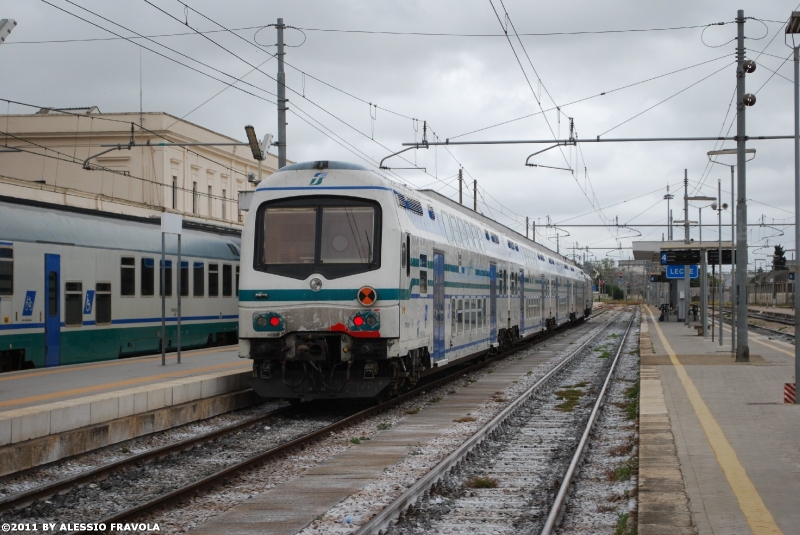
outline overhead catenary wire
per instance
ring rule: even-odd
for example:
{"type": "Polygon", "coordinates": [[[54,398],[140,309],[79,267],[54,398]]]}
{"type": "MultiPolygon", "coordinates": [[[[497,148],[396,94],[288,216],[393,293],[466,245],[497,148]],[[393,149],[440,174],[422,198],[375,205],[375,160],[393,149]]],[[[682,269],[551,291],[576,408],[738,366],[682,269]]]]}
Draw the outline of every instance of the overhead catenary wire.
{"type": "MultiPolygon", "coordinates": [[[[338,33],[401,36],[439,37],[467,37],[490,38],[503,38],[504,34],[424,32],[418,32],[410,31],[406,32],[352,29],[318,28],[297,27],[296,29],[311,32],[338,33]]],[[[519,35],[526,37],[569,36],[578,35],[596,35],[630,33],[660,32],[702,28],[712,25],[730,24],[733,22],[720,22],[706,24],[656,28],[638,28],[611,30],[593,30],[562,32],[526,32],[519,35]]],[[[106,38],[56,39],[32,41],[9,41],[4,45],[49,44],[80,43],[87,42],[120,40],[125,38],[119,37],[106,38]]],[[[176,32],[172,33],[157,34],[145,36],[151,38],[193,36],[196,32],[176,32]]],[[[244,31],[257,30],[265,26],[261,25],[232,28],[233,31],[244,31]]],[[[220,33],[226,30],[206,30],[201,33],[220,33]]],[[[781,22],[765,19],[759,19],[768,22],[781,22]]]]}

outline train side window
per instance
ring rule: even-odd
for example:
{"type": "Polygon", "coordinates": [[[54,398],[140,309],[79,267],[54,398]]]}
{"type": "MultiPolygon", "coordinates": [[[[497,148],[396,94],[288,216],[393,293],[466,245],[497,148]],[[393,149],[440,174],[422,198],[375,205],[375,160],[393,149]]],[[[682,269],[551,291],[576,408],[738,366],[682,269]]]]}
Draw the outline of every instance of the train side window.
{"type": "Polygon", "coordinates": [[[406,268],[406,244],[405,242],[401,242],[401,268],[406,268]]]}
{"type": "Polygon", "coordinates": [[[209,297],[217,297],[219,294],[219,271],[218,264],[213,264],[209,263],[209,274],[208,293],[209,297]]]}
{"type": "Polygon", "coordinates": [[[0,248],[0,295],[8,296],[13,294],[13,247],[4,246],[0,248]]]}
{"type": "Polygon", "coordinates": [[[457,303],[457,329],[458,333],[462,333],[464,330],[463,302],[463,300],[459,299],[457,303]]]}
{"type": "Polygon", "coordinates": [[[230,297],[232,294],[232,272],[231,265],[227,264],[223,264],[222,269],[222,293],[223,297],[230,297]]]}
{"type": "Polygon", "coordinates": [[[155,272],[154,265],[154,260],[151,258],[141,258],[141,296],[154,296],[154,276],[155,272]]]}
{"type": "Polygon", "coordinates": [[[135,257],[122,257],[120,261],[120,296],[135,296],[135,288],[136,266],[135,257]]]}
{"type": "Polygon", "coordinates": [[[238,298],[239,294],[239,281],[240,267],[237,265],[235,268],[235,294],[238,298]]]}
{"type": "Polygon", "coordinates": [[[188,297],[190,292],[189,291],[189,263],[185,261],[181,261],[180,274],[180,291],[181,297],[188,297]]]}
{"type": "Polygon", "coordinates": [[[204,282],[205,274],[204,263],[200,262],[194,262],[193,267],[193,297],[204,297],[204,282]]]}
{"type": "Polygon", "coordinates": [[[451,319],[451,335],[455,334],[456,332],[456,303],[455,299],[451,299],[450,309],[451,319]]]}
{"type": "Polygon", "coordinates": [[[487,303],[486,297],[482,299],[482,304],[481,309],[483,316],[484,320],[483,321],[483,326],[485,329],[488,325],[488,319],[486,314],[487,306],[486,307],[487,303]]]}
{"type": "Polygon", "coordinates": [[[420,270],[419,277],[420,295],[427,295],[427,256],[426,254],[420,254],[419,261],[419,266],[420,270]]]}
{"type": "Polygon", "coordinates": [[[469,301],[471,313],[470,311],[470,319],[469,326],[470,330],[474,330],[478,328],[478,305],[475,299],[470,299],[469,301]]]}
{"type": "Polygon", "coordinates": [[[460,235],[455,217],[450,217],[448,221],[450,232],[453,236],[453,243],[458,247],[462,247],[462,243],[460,235]]]}
{"type": "Polygon", "coordinates": [[[406,256],[406,264],[405,264],[407,276],[410,276],[410,263],[411,253],[410,234],[406,234],[406,248],[405,252],[406,256]]]}
{"type": "Polygon", "coordinates": [[[479,297],[478,302],[477,318],[478,324],[478,329],[483,329],[485,321],[484,310],[483,305],[484,307],[485,299],[480,299],[479,297]]]}
{"type": "Polygon", "coordinates": [[[158,278],[159,282],[159,296],[164,295],[171,297],[172,295],[172,260],[166,260],[164,264],[164,286],[162,289],[161,282],[161,270],[162,264],[160,261],[159,266],[158,278]]]}
{"type": "Polygon", "coordinates": [[[111,283],[106,283],[98,282],[96,283],[95,302],[95,320],[96,324],[111,324],[111,308],[112,304],[111,291],[111,283]]]}
{"type": "Polygon", "coordinates": [[[65,289],[65,324],[67,327],[82,326],[83,304],[82,282],[66,282],[65,289]]]}
{"type": "Polygon", "coordinates": [[[448,243],[454,244],[454,240],[453,233],[452,229],[450,225],[450,218],[446,212],[442,212],[442,218],[448,243]]]}

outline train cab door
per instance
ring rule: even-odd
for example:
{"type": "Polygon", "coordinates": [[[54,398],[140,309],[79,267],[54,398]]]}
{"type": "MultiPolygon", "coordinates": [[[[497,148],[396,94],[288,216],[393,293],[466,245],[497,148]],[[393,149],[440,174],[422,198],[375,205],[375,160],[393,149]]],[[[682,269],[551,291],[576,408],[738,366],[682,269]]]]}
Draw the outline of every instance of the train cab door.
{"type": "Polygon", "coordinates": [[[495,343],[497,340],[497,267],[495,263],[490,263],[490,268],[489,272],[490,278],[490,302],[489,307],[490,329],[490,343],[495,343]]]}
{"type": "Polygon", "coordinates": [[[45,254],[44,304],[45,308],[44,314],[45,346],[45,367],[60,365],[60,268],[60,255],[52,254],[45,254]]]}
{"type": "Polygon", "coordinates": [[[526,310],[525,303],[525,273],[524,269],[519,271],[518,282],[519,306],[520,313],[519,320],[519,325],[520,337],[524,336],[525,324],[525,314],[526,310]]]}
{"type": "Polygon", "coordinates": [[[433,325],[434,343],[433,360],[437,361],[445,357],[445,262],[444,253],[434,250],[433,257],[433,325]]]}

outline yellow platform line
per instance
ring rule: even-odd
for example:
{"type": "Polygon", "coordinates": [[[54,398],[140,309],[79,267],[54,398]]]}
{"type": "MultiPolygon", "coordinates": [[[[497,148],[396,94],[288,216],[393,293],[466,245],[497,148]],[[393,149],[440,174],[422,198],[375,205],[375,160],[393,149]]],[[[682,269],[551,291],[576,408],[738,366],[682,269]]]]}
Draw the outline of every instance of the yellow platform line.
{"type": "MultiPolygon", "coordinates": [[[[102,384],[43,394],[5,401],[0,402],[0,407],[7,407],[29,403],[33,403],[51,400],[63,397],[76,396],[98,392],[104,390],[112,390],[161,379],[190,377],[192,375],[208,372],[218,371],[237,366],[242,366],[242,362],[232,362],[198,368],[180,370],[166,373],[102,384]]],[[[249,371],[251,367],[242,368],[242,371],[249,371]]]]}
{"type": "Polygon", "coordinates": [[[648,312],[664,348],[667,352],[679,378],[699,420],[709,443],[713,450],[717,461],[728,481],[743,513],[754,535],[772,535],[783,534],[740,462],[735,451],[726,438],[722,429],[713,416],[696,387],[670,345],[648,306],[648,312]]]}
{"type": "MultiPolygon", "coordinates": [[[[146,362],[160,362],[162,356],[158,355],[149,357],[137,357],[118,359],[93,364],[89,363],[81,364],[68,364],[48,369],[39,369],[28,372],[12,372],[0,375],[0,382],[5,381],[22,379],[32,377],[38,377],[71,372],[77,372],[92,369],[146,362]]],[[[225,351],[226,347],[230,350],[235,350],[237,346],[233,345],[230,346],[220,346],[214,349],[182,351],[182,357],[191,357],[216,352],[225,351]]],[[[172,359],[177,360],[176,353],[166,354],[166,361],[172,359]]]]}

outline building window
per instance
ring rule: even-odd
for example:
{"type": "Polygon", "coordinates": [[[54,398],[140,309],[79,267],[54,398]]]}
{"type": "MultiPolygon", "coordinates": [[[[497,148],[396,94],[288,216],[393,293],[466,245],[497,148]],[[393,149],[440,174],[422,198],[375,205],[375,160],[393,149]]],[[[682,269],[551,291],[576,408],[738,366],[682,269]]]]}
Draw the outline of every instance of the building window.
{"type": "Polygon", "coordinates": [[[239,268],[238,264],[235,268],[235,294],[238,298],[239,294],[239,268]]]}
{"type": "Polygon", "coordinates": [[[205,276],[204,263],[200,262],[194,262],[193,269],[193,297],[204,297],[204,280],[205,276]]]}
{"type": "Polygon", "coordinates": [[[189,297],[189,269],[188,262],[182,260],[180,271],[180,295],[183,297],[189,297]]]}
{"type": "Polygon", "coordinates": [[[141,293],[142,296],[154,296],[154,260],[151,258],[141,258],[141,279],[140,283],[141,293]]]}
{"type": "Polygon", "coordinates": [[[172,296],[172,260],[166,260],[164,270],[165,271],[164,278],[164,287],[161,286],[161,269],[164,265],[164,261],[160,262],[159,275],[158,273],[159,282],[160,296],[163,295],[170,297],[172,296]]]}
{"type": "Polygon", "coordinates": [[[177,209],[177,176],[173,175],[172,180],[172,207],[173,209],[177,209]]]}
{"type": "Polygon", "coordinates": [[[112,302],[111,295],[111,283],[102,283],[98,282],[96,285],[95,302],[95,323],[99,325],[102,324],[111,324],[111,306],[112,302]]]}
{"type": "Polygon", "coordinates": [[[226,190],[222,188],[222,219],[227,219],[227,213],[226,190]]]}
{"type": "Polygon", "coordinates": [[[82,326],[83,303],[82,282],[66,282],[65,295],[65,326],[82,326]]]}
{"type": "Polygon", "coordinates": [[[208,293],[210,297],[217,297],[219,294],[219,271],[218,264],[209,264],[209,281],[208,286],[209,291],[208,293]]]}
{"type": "Polygon", "coordinates": [[[212,186],[208,186],[208,215],[209,217],[213,217],[213,203],[212,190],[212,186]]]}
{"type": "Polygon", "coordinates": [[[9,247],[0,247],[0,295],[13,295],[13,248],[9,247]]]}
{"type": "Polygon", "coordinates": [[[120,287],[121,296],[135,296],[135,258],[131,257],[122,257],[121,260],[120,287]]]}
{"type": "Polygon", "coordinates": [[[192,185],[192,212],[193,214],[197,214],[198,205],[198,201],[197,182],[193,182],[192,185]]]}
{"type": "Polygon", "coordinates": [[[231,265],[227,264],[223,264],[222,269],[223,269],[222,276],[222,293],[223,297],[230,297],[232,294],[232,272],[231,265]]]}

